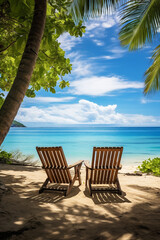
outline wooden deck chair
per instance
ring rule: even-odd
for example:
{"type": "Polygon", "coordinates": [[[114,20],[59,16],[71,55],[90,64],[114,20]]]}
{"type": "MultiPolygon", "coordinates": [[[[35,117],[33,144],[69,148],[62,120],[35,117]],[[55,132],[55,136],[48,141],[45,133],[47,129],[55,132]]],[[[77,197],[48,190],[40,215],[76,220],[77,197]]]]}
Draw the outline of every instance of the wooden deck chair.
{"type": "Polygon", "coordinates": [[[94,147],[93,150],[92,163],[90,167],[87,162],[85,162],[86,170],[86,188],[88,184],[88,186],[90,195],[92,196],[92,192],[97,191],[107,191],[116,192],[121,195],[122,193],[120,185],[118,178],[118,170],[120,170],[122,166],[120,164],[122,154],[123,150],[123,147],[94,147]],[[94,185],[94,188],[92,188],[92,185],[94,185]],[[106,185],[107,183],[107,187],[106,189],[106,185]],[[104,187],[105,184],[105,189],[104,187]]]}
{"type": "Polygon", "coordinates": [[[62,147],[36,147],[39,156],[42,163],[42,167],[45,171],[47,175],[47,178],[43,184],[39,191],[39,193],[41,193],[45,190],[59,191],[63,191],[65,196],[69,194],[72,188],[75,181],[75,180],[79,180],[79,185],[81,185],[81,182],[80,169],[83,161],[80,161],[72,165],[68,166],[62,147]],[[73,168],[74,166],[74,177],[72,178],[71,176],[70,169],[73,168]],[[53,183],[55,183],[53,187],[47,187],[48,182],[53,183]],[[63,185],[67,185],[67,188],[61,187],[63,185]]]}

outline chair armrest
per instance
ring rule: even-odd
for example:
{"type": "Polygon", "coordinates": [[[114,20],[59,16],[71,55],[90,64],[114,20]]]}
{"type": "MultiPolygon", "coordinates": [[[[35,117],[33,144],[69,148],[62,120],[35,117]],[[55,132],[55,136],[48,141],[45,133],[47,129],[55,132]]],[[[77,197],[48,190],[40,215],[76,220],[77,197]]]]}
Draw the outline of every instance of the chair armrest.
{"type": "Polygon", "coordinates": [[[73,164],[68,166],[67,169],[70,169],[77,166],[81,165],[83,162],[83,160],[79,161],[73,164]]]}
{"type": "Polygon", "coordinates": [[[119,170],[121,170],[122,169],[122,165],[120,164],[119,166],[119,170]]]}
{"type": "Polygon", "coordinates": [[[92,170],[91,166],[89,165],[88,161],[85,161],[84,164],[86,168],[92,170]]]}

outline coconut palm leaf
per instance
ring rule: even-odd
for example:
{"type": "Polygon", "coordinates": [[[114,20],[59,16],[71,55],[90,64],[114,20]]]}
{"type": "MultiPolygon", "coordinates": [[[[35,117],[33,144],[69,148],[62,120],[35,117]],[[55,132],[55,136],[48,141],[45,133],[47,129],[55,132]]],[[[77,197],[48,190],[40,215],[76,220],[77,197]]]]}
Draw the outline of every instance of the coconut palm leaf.
{"type": "Polygon", "coordinates": [[[153,61],[153,64],[149,67],[145,73],[146,78],[145,82],[145,86],[144,93],[146,94],[152,91],[156,91],[160,90],[160,44],[154,51],[154,53],[152,57],[153,61]]]}
{"type": "Polygon", "coordinates": [[[117,3],[124,1],[122,0],[74,0],[71,5],[70,7],[70,11],[73,17],[76,21],[82,19],[80,20],[85,19],[85,20],[89,18],[100,16],[104,15],[112,10],[116,7],[117,3]]]}
{"type": "Polygon", "coordinates": [[[134,50],[138,48],[143,46],[146,42],[146,41],[151,42],[158,29],[160,26],[160,0],[130,0],[122,6],[121,13],[121,18],[122,28],[120,32],[120,38],[122,45],[129,45],[129,50],[134,50]]]}

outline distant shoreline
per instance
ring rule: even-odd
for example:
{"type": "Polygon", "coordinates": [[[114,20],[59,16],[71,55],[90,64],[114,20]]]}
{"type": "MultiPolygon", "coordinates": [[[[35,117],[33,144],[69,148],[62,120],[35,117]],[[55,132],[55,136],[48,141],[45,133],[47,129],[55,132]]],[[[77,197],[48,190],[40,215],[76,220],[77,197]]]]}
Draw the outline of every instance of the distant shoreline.
{"type": "Polygon", "coordinates": [[[18,127],[27,127],[25,125],[15,120],[14,120],[11,126],[11,127],[15,127],[13,128],[18,127]]]}
{"type": "MultiPolygon", "coordinates": [[[[115,129],[124,129],[128,128],[129,129],[133,129],[138,128],[136,129],[143,128],[141,129],[156,128],[160,128],[160,126],[100,126],[102,125],[94,126],[91,125],[87,126],[83,125],[79,126],[75,126],[71,125],[70,127],[70,125],[64,126],[26,126],[21,123],[20,124],[24,125],[22,126],[16,126],[19,127],[34,128],[43,128],[41,129],[47,128],[45,129],[54,128],[60,129],[63,128],[85,128],[83,129],[89,128],[93,129],[96,128],[100,128],[115,129]]],[[[13,123],[11,127],[15,127],[13,125],[13,123]]]]}

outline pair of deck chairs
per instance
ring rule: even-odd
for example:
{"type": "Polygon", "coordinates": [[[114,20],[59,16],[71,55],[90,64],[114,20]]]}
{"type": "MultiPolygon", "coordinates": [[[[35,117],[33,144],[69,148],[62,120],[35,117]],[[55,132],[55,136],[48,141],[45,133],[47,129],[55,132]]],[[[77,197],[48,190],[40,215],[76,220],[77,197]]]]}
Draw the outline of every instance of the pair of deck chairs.
{"type": "MultiPolygon", "coordinates": [[[[84,163],[86,167],[86,180],[85,184],[88,188],[91,197],[93,192],[102,191],[108,191],[117,193],[121,195],[122,192],[118,178],[118,171],[122,167],[120,163],[123,150],[123,147],[94,147],[93,150],[92,161],[91,166],[86,162],[84,163]]],[[[42,167],[45,171],[47,175],[47,178],[38,192],[41,193],[45,190],[52,191],[63,191],[65,196],[69,194],[76,180],[78,180],[81,186],[81,175],[80,171],[82,164],[85,161],[80,161],[74,164],[68,166],[62,147],[36,147],[39,156],[42,163],[42,167]],[[74,175],[72,178],[70,169],[74,168],[74,175]],[[52,183],[47,187],[49,182],[52,183]]]]}

